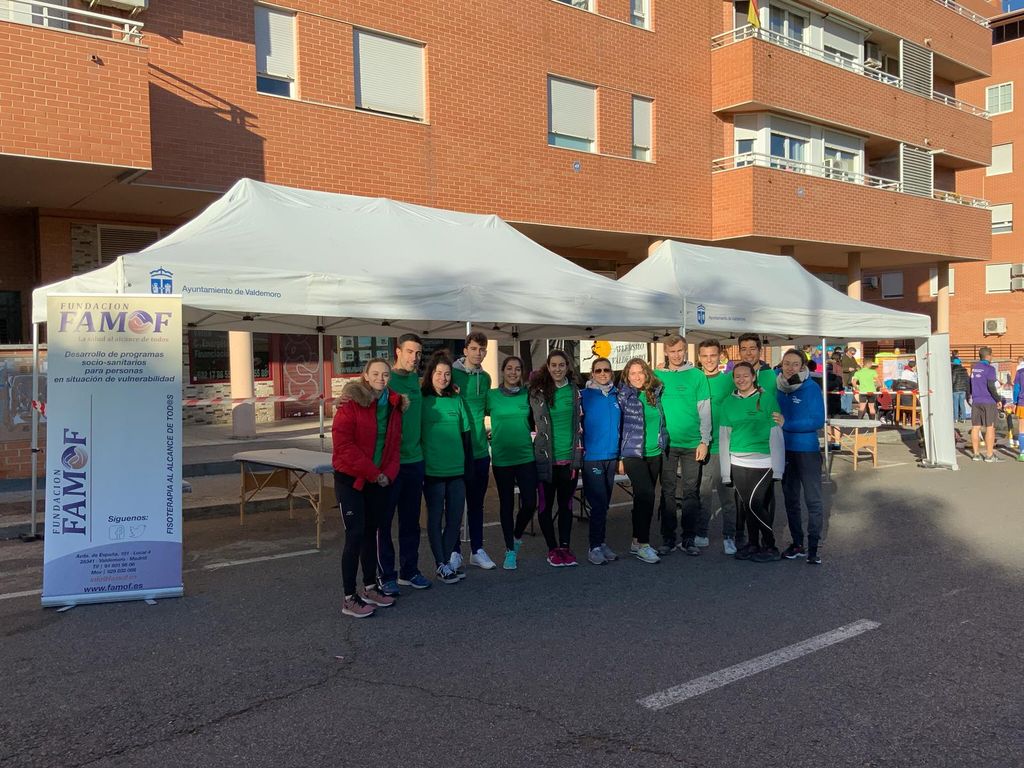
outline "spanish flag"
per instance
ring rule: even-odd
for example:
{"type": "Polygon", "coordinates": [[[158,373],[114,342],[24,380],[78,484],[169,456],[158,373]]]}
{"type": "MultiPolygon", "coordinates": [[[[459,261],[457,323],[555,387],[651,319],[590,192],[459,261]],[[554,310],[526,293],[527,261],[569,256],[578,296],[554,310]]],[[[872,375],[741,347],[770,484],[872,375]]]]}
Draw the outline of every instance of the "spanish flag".
{"type": "Polygon", "coordinates": [[[760,15],[757,0],[749,0],[748,17],[748,23],[757,29],[761,28],[760,15]]]}

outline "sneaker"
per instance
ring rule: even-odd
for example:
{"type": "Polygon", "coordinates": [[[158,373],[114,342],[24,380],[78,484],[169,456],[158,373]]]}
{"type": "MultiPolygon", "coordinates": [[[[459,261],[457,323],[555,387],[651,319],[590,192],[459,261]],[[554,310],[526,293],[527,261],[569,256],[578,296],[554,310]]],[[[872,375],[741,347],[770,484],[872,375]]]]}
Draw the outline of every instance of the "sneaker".
{"type": "Polygon", "coordinates": [[[694,540],[695,545],[700,548],[705,548],[709,546],[710,542],[709,537],[705,536],[696,536],[694,540]]]}
{"type": "Polygon", "coordinates": [[[514,539],[513,551],[517,556],[522,546],[522,539],[514,539]]]}
{"type": "Polygon", "coordinates": [[[997,455],[993,453],[993,454],[989,455],[984,458],[985,463],[1000,463],[1004,460],[997,455]]]}
{"type": "Polygon", "coordinates": [[[563,567],[565,564],[561,548],[552,548],[547,555],[547,561],[550,566],[555,567],[563,567]]]}
{"type": "Polygon", "coordinates": [[[736,554],[737,548],[734,539],[730,537],[726,537],[723,542],[723,551],[725,555],[732,556],[736,554]]]}
{"type": "Polygon", "coordinates": [[[806,556],[806,551],[803,545],[795,544],[797,543],[791,543],[782,554],[781,556],[787,559],[792,560],[797,558],[806,556]]]}
{"type": "Polygon", "coordinates": [[[409,579],[398,578],[398,584],[402,586],[409,586],[417,590],[421,590],[430,588],[432,584],[429,580],[420,573],[417,573],[409,579]]]}
{"type": "Polygon", "coordinates": [[[1018,454],[1017,461],[1022,462],[1024,462],[1024,453],[1018,454]]]}
{"type": "Polygon", "coordinates": [[[680,549],[690,556],[698,556],[701,554],[701,550],[696,544],[694,539],[688,539],[680,544],[680,549]]]}
{"type": "Polygon", "coordinates": [[[459,577],[449,564],[443,564],[438,567],[436,573],[438,578],[442,583],[449,584],[454,584],[460,581],[459,577]]]}
{"type": "Polygon", "coordinates": [[[375,609],[367,604],[357,595],[351,595],[344,598],[342,606],[342,613],[353,618],[364,618],[373,615],[375,609]]]}
{"type": "Polygon", "coordinates": [[[450,554],[449,564],[453,571],[458,571],[463,565],[463,558],[460,552],[455,551],[450,554]]]}
{"type": "Polygon", "coordinates": [[[981,454],[973,454],[971,458],[972,461],[979,461],[979,462],[984,460],[981,454]]]}
{"type": "Polygon", "coordinates": [[[660,558],[655,550],[648,544],[646,544],[641,546],[635,554],[636,557],[646,563],[653,564],[660,562],[660,558]]]}
{"type": "Polygon", "coordinates": [[[629,550],[630,554],[636,554],[642,546],[635,540],[632,540],[630,544],[629,550]]]}
{"type": "Polygon", "coordinates": [[[466,572],[464,567],[460,567],[457,569],[455,569],[455,574],[459,581],[466,579],[466,572]]]}
{"type": "Polygon", "coordinates": [[[575,566],[579,565],[577,559],[569,547],[565,547],[561,549],[562,555],[563,565],[567,567],[575,566]]]}
{"type": "Polygon", "coordinates": [[[807,558],[807,565],[819,565],[823,562],[816,550],[813,549],[808,551],[807,558]]]}
{"type": "Polygon", "coordinates": [[[397,581],[393,580],[389,580],[380,583],[378,588],[381,593],[389,597],[396,597],[400,595],[400,590],[397,581]]]}
{"type": "Polygon", "coordinates": [[[656,553],[660,556],[666,556],[672,553],[672,551],[676,548],[676,544],[673,542],[666,542],[656,548],[656,553]]]}
{"type": "Polygon", "coordinates": [[[588,553],[588,560],[591,564],[598,565],[605,565],[607,561],[600,546],[591,548],[588,553]]]}
{"type": "Polygon", "coordinates": [[[750,560],[754,554],[756,554],[759,550],[759,546],[748,543],[738,548],[737,552],[735,553],[734,558],[740,560],[750,560]]]}
{"type": "Polygon", "coordinates": [[[470,564],[485,570],[490,570],[496,568],[496,565],[482,548],[472,554],[470,560],[470,564]]]}
{"type": "Polygon", "coordinates": [[[375,585],[364,587],[359,596],[363,602],[373,606],[382,607],[390,607],[396,602],[395,598],[386,595],[375,585]]]}
{"type": "Polygon", "coordinates": [[[758,552],[752,555],[750,559],[755,562],[761,563],[778,561],[781,559],[781,555],[777,547],[773,546],[769,547],[760,548],[758,552]]]}
{"type": "Polygon", "coordinates": [[[515,550],[506,551],[506,553],[503,564],[503,570],[517,570],[517,554],[515,550]]]}
{"type": "Polygon", "coordinates": [[[607,563],[608,562],[612,562],[618,560],[618,555],[606,544],[602,542],[601,547],[602,553],[607,563]]]}

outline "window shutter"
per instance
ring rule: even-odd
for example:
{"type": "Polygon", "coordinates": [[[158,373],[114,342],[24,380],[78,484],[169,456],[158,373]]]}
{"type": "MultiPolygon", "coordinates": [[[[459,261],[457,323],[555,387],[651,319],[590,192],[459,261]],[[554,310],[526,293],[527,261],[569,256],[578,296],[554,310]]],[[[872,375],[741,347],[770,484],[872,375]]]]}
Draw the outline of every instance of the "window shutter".
{"type": "Polygon", "coordinates": [[[1011,173],[1013,169],[1013,143],[998,145],[992,147],[991,165],[986,170],[987,176],[1011,173]]]}
{"type": "Polygon", "coordinates": [[[595,121],[596,89],[595,87],[549,77],[549,111],[552,133],[586,139],[592,141],[596,139],[595,121]]]}
{"type": "Polygon", "coordinates": [[[888,272],[881,274],[881,290],[883,298],[897,298],[903,296],[903,272],[888,272]]]}
{"type": "Polygon", "coordinates": [[[255,22],[257,69],[259,73],[291,80],[295,80],[295,31],[293,14],[257,5],[255,9],[255,22]]]}
{"type": "Polygon", "coordinates": [[[1002,232],[1009,231],[1012,226],[1013,214],[1013,204],[999,204],[991,206],[992,226],[993,232],[1002,231],[1002,232]]]}
{"type": "Polygon", "coordinates": [[[99,251],[99,265],[103,266],[113,262],[120,256],[140,251],[156,242],[160,237],[160,231],[154,228],[122,227],[100,225],[98,229],[99,251]]]}
{"type": "Polygon", "coordinates": [[[357,108],[420,119],[425,118],[424,95],[424,50],[422,45],[356,29],[354,38],[355,56],[355,95],[357,108]]]}
{"type": "Polygon", "coordinates": [[[923,196],[932,197],[934,185],[933,170],[933,158],[928,152],[905,145],[901,145],[900,149],[901,169],[901,178],[904,192],[923,196]]]}
{"type": "Polygon", "coordinates": [[[824,25],[824,45],[847,54],[856,61],[860,61],[862,57],[862,36],[860,32],[826,17],[824,25]]]}
{"type": "Polygon", "coordinates": [[[634,96],[632,101],[633,109],[633,146],[645,149],[650,149],[652,145],[652,101],[634,96]]]}
{"type": "Polygon", "coordinates": [[[1002,293],[1010,291],[1011,269],[1011,264],[990,264],[986,266],[985,279],[986,277],[986,293],[1002,293]]]}
{"type": "Polygon", "coordinates": [[[931,99],[933,92],[933,56],[932,52],[921,46],[916,45],[905,40],[900,40],[900,47],[901,72],[904,89],[917,93],[931,99]]]}

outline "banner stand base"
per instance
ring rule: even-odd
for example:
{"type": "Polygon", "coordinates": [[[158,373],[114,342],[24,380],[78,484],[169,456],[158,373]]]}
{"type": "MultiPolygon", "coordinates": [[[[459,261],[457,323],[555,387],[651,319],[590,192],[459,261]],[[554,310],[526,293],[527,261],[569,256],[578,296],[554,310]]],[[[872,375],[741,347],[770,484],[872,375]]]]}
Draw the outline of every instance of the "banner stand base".
{"type": "Polygon", "coordinates": [[[119,593],[103,593],[56,596],[43,596],[41,603],[43,608],[52,607],[66,609],[79,605],[142,600],[147,602],[167,598],[183,597],[184,591],[183,586],[169,588],[141,590],[119,593]]]}

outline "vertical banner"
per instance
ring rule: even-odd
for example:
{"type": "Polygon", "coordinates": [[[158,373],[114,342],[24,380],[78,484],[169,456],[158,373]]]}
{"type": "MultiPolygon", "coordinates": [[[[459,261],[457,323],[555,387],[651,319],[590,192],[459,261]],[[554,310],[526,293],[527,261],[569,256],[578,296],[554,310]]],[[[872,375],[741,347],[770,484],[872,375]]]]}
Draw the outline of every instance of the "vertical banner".
{"type": "Polygon", "coordinates": [[[48,296],[48,387],[46,449],[46,498],[42,605],[53,606],[178,596],[182,595],[181,460],[182,325],[180,296],[128,295],[48,296]]]}

